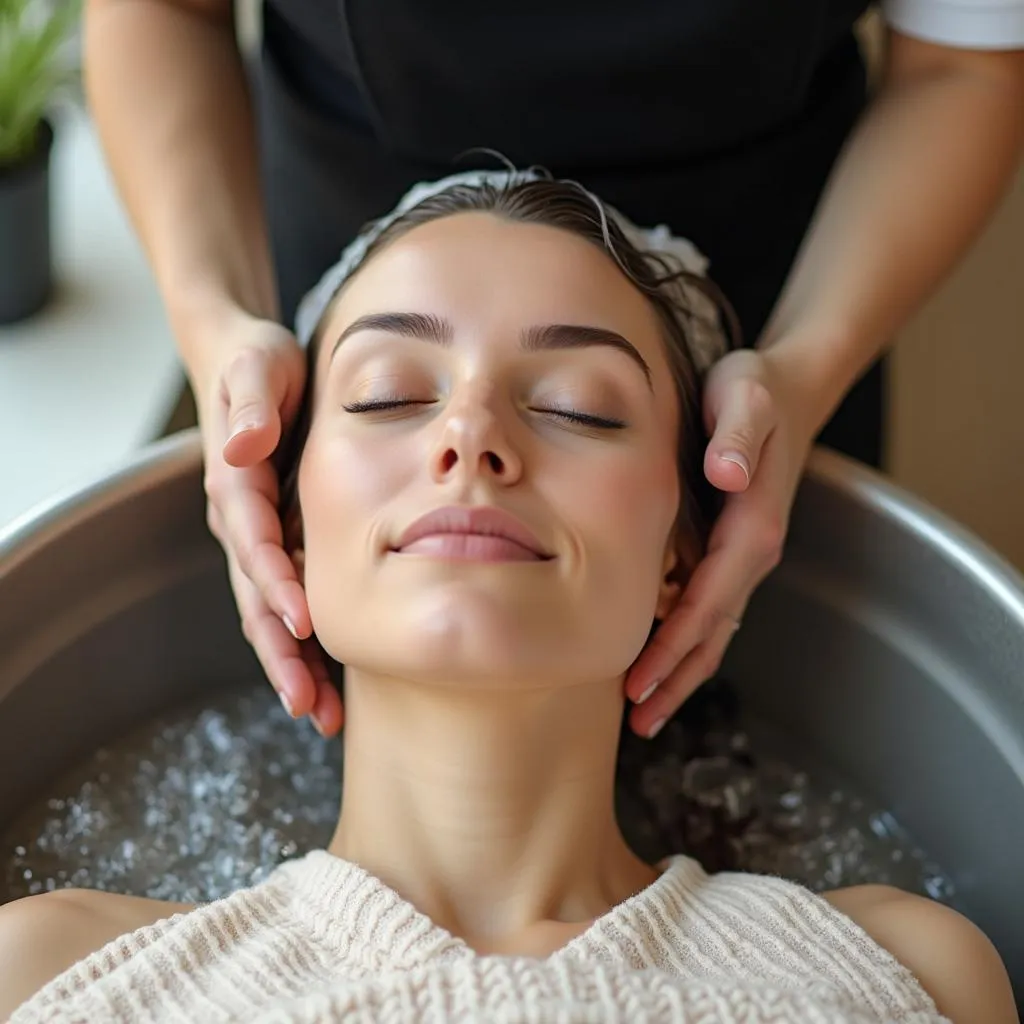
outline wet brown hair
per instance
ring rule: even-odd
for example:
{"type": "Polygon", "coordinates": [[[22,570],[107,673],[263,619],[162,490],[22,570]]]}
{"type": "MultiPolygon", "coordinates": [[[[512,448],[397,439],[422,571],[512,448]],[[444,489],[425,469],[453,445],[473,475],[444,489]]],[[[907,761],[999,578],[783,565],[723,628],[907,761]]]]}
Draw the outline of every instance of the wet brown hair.
{"type": "MultiPolygon", "coordinates": [[[[682,494],[677,525],[694,536],[702,552],[720,504],[720,496],[703,475],[703,452],[707,439],[701,413],[701,377],[694,356],[696,311],[684,306],[669,285],[681,279],[713,300],[727,328],[727,345],[738,348],[740,341],[739,323],[728,301],[709,280],[677,267],[658,255],[641,251],[630,241],[602,203],[578,183],[550,178],[518,180],[511,173],[506,184],[457,184],[427,198],[391,223],[369,247],[360,265],[366,265],[378,251],[416,227],[457,213],[484,212],[518,223],[537,224],[562,229],[583,238],[609,254],[622,272],[652,303],[662,327],[667,357],[679,399],[678,463],[682,494]]],[[[297,479],[298,465],[311,423],[313,378],[324,323],[332,303],[308,346],[306,391],[290,436],[279,451],[282,517],[298,512],[297,479]]]]}

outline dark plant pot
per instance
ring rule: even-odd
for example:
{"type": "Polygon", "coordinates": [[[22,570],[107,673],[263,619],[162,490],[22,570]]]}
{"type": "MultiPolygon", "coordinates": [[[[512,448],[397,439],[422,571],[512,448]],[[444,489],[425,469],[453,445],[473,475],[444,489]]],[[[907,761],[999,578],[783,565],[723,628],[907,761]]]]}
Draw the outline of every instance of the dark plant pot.
{"type": "Polygon", "coordinates": [[[0,324],[9,324],[26,318],[39,310],[50,295],[52,279],[50,208],[50,157],[53,140],[52,126],[44,120],[39,127],[37,148],[28,159],[12,166],[0,166],[0,324]]]}

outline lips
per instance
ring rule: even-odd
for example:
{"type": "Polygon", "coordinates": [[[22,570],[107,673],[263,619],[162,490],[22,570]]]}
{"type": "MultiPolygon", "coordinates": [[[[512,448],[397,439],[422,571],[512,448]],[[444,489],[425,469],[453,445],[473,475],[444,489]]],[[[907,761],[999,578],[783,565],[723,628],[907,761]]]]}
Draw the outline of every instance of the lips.
{"type": "Polygon", "coordinates": [[[417,554],[457,560],[480,561],[545,561],[554,557],[543,546],[539,540],[517,517],[496,507],[449,506],[432,511],[413,522],[401,535],[391,551],[404,554],[417,554]]]}

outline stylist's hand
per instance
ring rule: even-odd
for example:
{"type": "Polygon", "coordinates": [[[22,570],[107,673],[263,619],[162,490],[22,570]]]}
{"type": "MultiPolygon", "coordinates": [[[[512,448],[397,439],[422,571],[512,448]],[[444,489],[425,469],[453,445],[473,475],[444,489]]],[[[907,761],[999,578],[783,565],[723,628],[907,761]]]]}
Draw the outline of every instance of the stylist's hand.
{"type": "Polygon", "coordinates": [[[312,625],[303,587],[283,543],[283,532],[278,509],[279,483],[276,469],[269,460],[298,409],[306,376],[305,358],[292,334],[280,325],[237,312],[222,321],[205,349],[212,355],[194,383],[204,455],[208,526],[224,548],[244,635],[253,646],[270,681],[288,711],[295,717],[309,714],[323,735],[335,734],[343,719],[340,698],[330,681],[319,647],[311,637],[312,625]]]}
{"type": "Polygon", "coordinates": [[[653,735],[697,687],[716,672],[754,590],[780,560],[794,496],[814,436],[802,402],[772,354],[743,349],[725,356],[709,373],[704,394],[705,425],[711,438],[705,454],[704,471],[711,484],[728,493],[723,509],[711,533],[707,553],[691,577],[675,609],[662,624],[629,673],[626,685],[627,696],[640,705],[631,711],[631,725],[639,735],[653,735]]]}

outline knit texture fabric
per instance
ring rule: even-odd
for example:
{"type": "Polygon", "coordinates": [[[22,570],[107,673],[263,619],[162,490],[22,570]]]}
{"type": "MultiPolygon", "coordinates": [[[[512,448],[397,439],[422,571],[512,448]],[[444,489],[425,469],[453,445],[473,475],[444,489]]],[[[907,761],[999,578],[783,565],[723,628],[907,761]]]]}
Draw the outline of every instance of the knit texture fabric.
{"type": "Polygon", "coordinates": [[[14,1013],[10,1024],[134,1024],[138,1022],[305,1024],[316,1022],[546,1024],[940,1024],[945,1020],[911,973],[830,904],[800,886],[774,878],[734,873],[708,876],[695,861],[681,856],[668,859],[654,884],[609,911],[575,939],[547,958],[481,956],[430,920],[383,883],[355,865],[320,850],[278,867],[263,883],[187,913],[171,917],[117,939],[60,975],[14,1013]]]}

